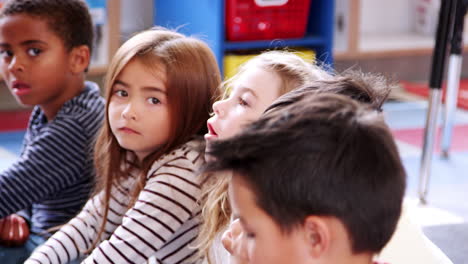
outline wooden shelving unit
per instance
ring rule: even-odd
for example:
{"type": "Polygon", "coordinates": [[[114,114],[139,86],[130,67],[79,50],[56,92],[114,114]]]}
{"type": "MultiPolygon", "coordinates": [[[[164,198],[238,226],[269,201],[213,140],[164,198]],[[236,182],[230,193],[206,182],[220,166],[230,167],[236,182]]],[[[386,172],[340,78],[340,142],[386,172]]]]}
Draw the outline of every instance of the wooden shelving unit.
{"type": "Polygon", "coordinates": [[[120,28],[121,0],[107,0],[108,10],[109,35],[108,52],[108,62],[109,62],[117,50],[120,46],[120,28]]]}
{"type": "Polygon", "coordinates": [[[315,51],[318,60],[331,65],[333,61],[332,49],[334,0],[312,0],[311,3],[307,29],[304,37],[295,39],[280,39],[256,41],[231,41],[227,40],[225,34],[226,30],[225,17],[225,0],[219,0],[214,1],[208,0],[182,0],[172,1],[156,0],[154,13],[155,17],[155,24],[171,28],[179,28],[179,31],[191,35],[195,35],[206,41],[210,46],[214,52],[221,68],[223,67],[223,58],[227,52],[239,51],[262,50],[286,47],[291,48],[302,47],[311,49],[315,51]]]}
{"type": "MultiPolygon", "coordinates": [[[[348,7],[349,11],[348,22],[348,30],[347,47],[346,51],[334,52],[335,59],[342,60],[376,58],[381,58],[401,56],[430,55],[432,54],[435,38],[432,36],[425,36],[412,32],[409,28],[407,32],[391,33],[363,33],[361,29],[363,18],[361,12],[361,6],[364,0],[348,0],[348,7]]],[[[468,37],[465,33],[465,43],[468,43],[468,37]]],[[[465,50],[468,50],[468,45],[465,44],[465,50]]],[[[405,19],[403,16],[401,19],[405,19]]],[[[392,23],[390,20],[388,23],[392,23]]]]}
{"type": "Polygon", "coordinates": [[[103,65],[97,65],[95,66],[91,64],[91,67],[89,71],[89,75],[100,75],[105,74],[108,64],[120,45],[120,22],[121,0],[106,0],[107,16],[107,32],[105,32],[107,40],[107,58],[106,61],[108,62],[103,65]]]}

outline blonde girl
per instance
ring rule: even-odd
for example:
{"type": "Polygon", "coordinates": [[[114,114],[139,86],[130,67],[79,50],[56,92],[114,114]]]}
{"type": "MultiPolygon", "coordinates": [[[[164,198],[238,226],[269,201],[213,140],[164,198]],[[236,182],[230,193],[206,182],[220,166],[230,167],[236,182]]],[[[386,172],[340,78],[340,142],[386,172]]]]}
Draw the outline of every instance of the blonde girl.
{"type": "MultiPolygon", "coordinates": [[[[259,118],[266,108],[278,97],[298,87],[315,80],[330,80],[331,75],[316,65],[306,62],[294,53],[286,51],[269,51],[258,55],[241,66],[237,74],[223,84],[225,92],[223,100],[218,101],[213,104],[214,115],[207,122],[209,132],[205,136],[208,151],[211,141],[230,137],[241,131],[244,126],[259,118]]],[[[211,263],[222,263],[224,249],[217,248],[218,243],[214,243],[222,232],[229,224],[231,213],[227,199],[228,178],[224,177],[219,178],[205,176],[203,203],[203,222],[198,239],[198,246],[201,254],[211,263]]]]}
{"type": "Polygon", "coordinates": [[[95,159],[98,177],[96,194],[87,203],[81,212],[31,255],[26,263],[66,263],[78,259],[84,259],[82,263],[144,263],[151,256],[161,263],[184,263],[196,253],[190,245],[197,235],[199,207],[197,201],[201,195],[200,178],[196,173],[203,161],[203,156],[198,150],[200,141],[197,136],[204,134],[211,104],[220,83],[220,74],[214,56],[206,44],[196,39],[159,28],[139,33],[123,44],[112,60],[106,78],[106,121],[97,140],[95,159]]]}

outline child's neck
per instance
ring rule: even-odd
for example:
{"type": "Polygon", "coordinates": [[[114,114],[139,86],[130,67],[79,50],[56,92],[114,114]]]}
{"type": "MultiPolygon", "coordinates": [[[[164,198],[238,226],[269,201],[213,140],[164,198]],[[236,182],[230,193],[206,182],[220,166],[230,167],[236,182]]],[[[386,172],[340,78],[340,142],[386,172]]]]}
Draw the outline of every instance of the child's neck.
{"type": "Polygon", "coordinates": [[[334,263],[353,264],[372,264],[374,263],[372,254],[364,253],[360,253],[362,254],[358,254],[346,255],[347,254],[340,255],[330,263],[334,263]]]}
{"type": "Polygon", "coordinates": [[[64,87],[64,92],[44,103],[39,105],[47,118],[48,122],[52,121],[62,107],[64,103],[70,100],[81,93],[84,88],[84,77],[78,78],[70,82],[67,86],[68,87],[64,87]]]}

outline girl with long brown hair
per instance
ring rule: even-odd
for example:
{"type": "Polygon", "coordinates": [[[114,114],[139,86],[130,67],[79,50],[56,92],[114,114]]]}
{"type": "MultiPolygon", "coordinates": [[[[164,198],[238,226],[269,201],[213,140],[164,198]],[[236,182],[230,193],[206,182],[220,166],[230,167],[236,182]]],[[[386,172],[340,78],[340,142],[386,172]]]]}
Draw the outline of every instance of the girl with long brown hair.
{"type": "Polygon", "coordinates": [[[96,192],[78,215],[63,227],[31,256],[27,263],[65,263],[85,257],[84,263],[144,263],[151,255],[160,263],[176,263],[185,262],[195,254],[195,249],[189,246],[197,235],[200,208],[198,202],[201,192],[198,170],[203,161],[203,154],[199,152],[201,140],[197,136],[205,133],[205,127],[212,101],[216,97],[221,78],[214,55],[205,43],[194,38],[163,29],[157,28],[139,33],[123,44],[112,60],[106,78],[106,121],[97,140],[95,151],[95,160],[98,178],[96,192]]]}

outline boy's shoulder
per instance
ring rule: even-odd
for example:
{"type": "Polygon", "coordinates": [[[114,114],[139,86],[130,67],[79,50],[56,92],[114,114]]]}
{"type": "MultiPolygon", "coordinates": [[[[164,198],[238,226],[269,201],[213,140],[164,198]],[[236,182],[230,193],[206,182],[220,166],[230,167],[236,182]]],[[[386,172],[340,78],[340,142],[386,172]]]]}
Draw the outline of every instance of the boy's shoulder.
{"type": "Polygon", "coordinates": [[[85,83],[85,87],[81,93],[63,104],[57,115],[56,120],[72,120],[78,122],[88,122],[96,119],[101,121],[104,117],[105,100],[100,94],[99,88],[97,84],[92,82],[86,81],[85,83]]]}
{"type": "Polygon", "coordinates": [[[71,136],[75,138],[86,138],[94,137],[101,126],[104,119],[105,107],[105,102],[103,98],[100,94],[99,88],[96,83],[86,82],[85,87],[81,93],[63,104],[53,121],[49,122],[47,120],[44,113],[39,106],[35,106],[32,112],[28,126],[28,132],[41,137],[54,136],[61,134],[71,136]]]}
{"type": "Polygon", "coordinates": [[[84,88],[81,93],[66,102],[62,105],[62,109],[59,111],[59,115],[64,110],[69,110],[67,111],[73,110],[86,109],[90,110],[104,107],[104,98],[100,94],[99,86],[95,82],[86,81],[84,84],[84,88]]]}

